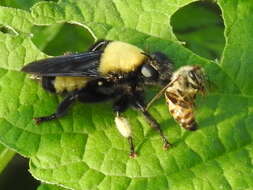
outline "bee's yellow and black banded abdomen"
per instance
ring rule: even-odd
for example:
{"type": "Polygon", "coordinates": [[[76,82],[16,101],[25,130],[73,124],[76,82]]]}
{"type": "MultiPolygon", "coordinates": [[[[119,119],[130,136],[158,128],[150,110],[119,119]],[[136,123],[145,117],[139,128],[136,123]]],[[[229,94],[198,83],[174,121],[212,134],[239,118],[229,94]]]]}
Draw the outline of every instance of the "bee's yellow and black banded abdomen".
{"type": "Polygon", "coordinates": [[[56,77],[42,77],[42,84],[43,88],[51,92],[57,93],[70,92],[84,88],[89,80],[89,78],[85,77],[70,77],[62,76],[58,76],[56,77]]]}
{"type": "Polygon", "coordinates": [[[179,125],[188,130],[195,130],[197,129],[197,125],[195,120],[194,113],[193,104],[189,101],[185,101],[180,94],[177,94],[177,91],[173,93],[173,92],[166,91],[165,94],[166,101],[168,105],[169,111],[174,119],[179,123],[179,125]]]}

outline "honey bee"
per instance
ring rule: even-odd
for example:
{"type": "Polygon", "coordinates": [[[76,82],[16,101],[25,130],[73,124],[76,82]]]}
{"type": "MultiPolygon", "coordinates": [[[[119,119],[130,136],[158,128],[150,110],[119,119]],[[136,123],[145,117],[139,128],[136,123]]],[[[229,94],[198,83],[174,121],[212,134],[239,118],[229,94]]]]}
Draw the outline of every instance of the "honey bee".
{"type": "Polygon", "coordinates": [[[151,104],[159,97],[164,93],[167,105],[168,105],[169,111],[172,116],[177,122],[181,126],[186,129],[192,131],[196,130],[198,126],[196,122],[194,114],[195,100],[198,93],[204,95],[206,91],[206,79],[204,71],[202,67],[195,65],[190,66],[183,66],[173,73],[171,80],[171,82],[162,89],[150,102],[147,107],[147,110],[151,104]]]}

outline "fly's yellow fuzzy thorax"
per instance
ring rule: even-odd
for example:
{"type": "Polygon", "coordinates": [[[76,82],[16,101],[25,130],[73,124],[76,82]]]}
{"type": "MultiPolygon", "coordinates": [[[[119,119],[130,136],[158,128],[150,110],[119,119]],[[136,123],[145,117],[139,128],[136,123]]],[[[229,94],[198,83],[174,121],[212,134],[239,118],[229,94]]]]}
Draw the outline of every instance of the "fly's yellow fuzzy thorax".
{"type": "Polygon", "coordinates": [[[118,41],[115,41],[108,44],[103,53],[100,60],[99,72],[102,74],[106,74],[110,72],[129,72],[133,71],[144,62],[146,56],[140,53],[144,51],[137,47],[130,44],[118,41]]]}
{"type": "Polygon", "coordinates": [[[57,93],[61,93],[65,91],[69,91],[68,92],[80,89],[84,87],[88,81],[88,78],[82,77],[56,77],[54,81],[54,86],[57,93]]]}

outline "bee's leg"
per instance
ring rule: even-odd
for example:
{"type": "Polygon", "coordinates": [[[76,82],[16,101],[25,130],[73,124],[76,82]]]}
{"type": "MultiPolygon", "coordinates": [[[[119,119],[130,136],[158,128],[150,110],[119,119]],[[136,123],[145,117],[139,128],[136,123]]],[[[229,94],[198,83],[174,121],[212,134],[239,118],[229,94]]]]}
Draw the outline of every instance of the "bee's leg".
{"type": "Polygon", "coordinates": [[[136,157],[137,155],[135,151],[134,145],[133,142],[131,127],[129,121],[128,122],[127,118],[123,117],[121,113],[125,111],[129,106],[129,100],[128,96],[123,96],[117,100],[114,104],[113,106],[113,110],[116,112],[115,123],[118,130],[122,136],[128,139],[129,146],[130,148],[130,152],[129,156],[132,158],[136,157]]]}
{"type": "Polygon", "coordinates": [[[34,119],[37,125],[38,124],[39,124],[43,122],[53,120],[59,118],[63,116],[67,113],[68,110],[71,105],[71,103],[72,105],[78,96],[76,95],[78,94],[74,94],[67,96],[59,105],[55,113],[52,114],[48,116],[38,117],[34,118],[34,119]]]}
{"type": "Polygon", "coordinates": [[[145,108],[145,106],[139,102],[136,103],[136,108],[140,111],[141,111],[147,121],[151,127],[158,131],[163,141],[164,145],[163,144],[164,149],[168,149],[171,145],[166,138],[159,124],[153,117],[145,108]]]}

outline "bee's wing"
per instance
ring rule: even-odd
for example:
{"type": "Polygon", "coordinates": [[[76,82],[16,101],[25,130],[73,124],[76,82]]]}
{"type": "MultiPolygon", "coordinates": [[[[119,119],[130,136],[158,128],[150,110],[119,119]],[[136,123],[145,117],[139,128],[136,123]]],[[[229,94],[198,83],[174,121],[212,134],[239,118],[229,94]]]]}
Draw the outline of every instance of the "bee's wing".
{"type": "Polygon", "coordinates": [[[102,51],[93,51],[91,52],[85,52],[83,53],[66,55],[49,58],[37,61],[35,61],[23,67],[21,71],[41,76],[77,76],[98,77],[99,75],[98,69],[100,57],[102,53],[102,51]]]}

